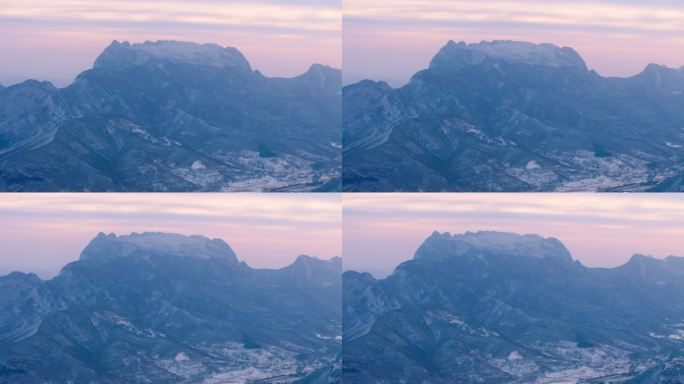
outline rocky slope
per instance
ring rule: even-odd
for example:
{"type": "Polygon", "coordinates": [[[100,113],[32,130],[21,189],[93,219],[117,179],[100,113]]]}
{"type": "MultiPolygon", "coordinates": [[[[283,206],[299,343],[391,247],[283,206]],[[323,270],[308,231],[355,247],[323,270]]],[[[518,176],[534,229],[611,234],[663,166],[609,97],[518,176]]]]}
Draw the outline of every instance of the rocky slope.
{"type": "Polygon", "coordinates": [[[133,45],[114,41],[95,61],[93,68],[80,74],[70,86],[59,90],[47,82],[30,81],[0,89],[0,191],[302,191],[339,189],[340,164],[341,74],[339,70],[315,64],[305,73],[295,78],[269,78],[252,69],[243,55],[234,48],[170,41],[148,42],[133,45]]]}
{"type": "Polygon", "coordinates": [[[101,383],[135,382],[140,383],[324,383],[332,380],[331,374],[339,357],[341,337],[340,299],[341,291],[341,260],[337,258],[326,261],[301,255],[292,265],[278,270],[254,269],[239,261],[229,246],[221,240],[154,233],[120,236],[100,234],[84,249],[79,260],[66,266],[57,277],[45,282],[32,274],[14,273],[0,278],[0,383],[96,382],[101,383]]]}
{"type": "Polygon", "coordinates": [[[566,248],[556,239],[491,232],[467,233],[463,235],[435,233],[417,250],[414,259],[401,263],[387,279],[377,280],[367,273],[345,272],[343,276],[343,354],[345,383],[602,383],[610,382],[677,383],[684,379],[684,258],[672,257],[660,260],[636,254],[624,265],[611,269],[586,267],[572,259],[566,248]]]}
{"type": "Polygon", "coordinates": [[[394,90],[384,82],[363,81],[343,88],[343,189],[352,191],[681,191],[684,158],[684,68],[675,69],[651,64],[641,74],[628,78],[605,78],[590,70],[574,50],[553,45],[506,41],[485,42],[468,45],[451,41],[435,55],[428,68],[415,74],[407,85],[394,90]]]}

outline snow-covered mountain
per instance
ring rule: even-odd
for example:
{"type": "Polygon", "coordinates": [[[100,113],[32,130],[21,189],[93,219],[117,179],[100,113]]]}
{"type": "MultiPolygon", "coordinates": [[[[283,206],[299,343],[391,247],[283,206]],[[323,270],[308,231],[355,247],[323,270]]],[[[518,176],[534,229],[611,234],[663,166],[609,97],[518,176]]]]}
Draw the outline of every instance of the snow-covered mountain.
{"type": "Polygon", "coordinates": [[[222,239],[210,239],[199,235],[187,236],[165,233],[154,233],[146,232],[141,234],[134,233],[129,235],[121,235],[99,233],[81,253],[80,259],[97,258],[105,258],[128,257],[136,253],[165,255],[171,257],[192,257],[204,259],[226,259],[233,263],[237,263],[237,257],[233,251],[222,239]]]}
{"type": "Polygon", "coordinates": [[[431,61],[430,68],[446,67],[451,70],[481,64],[489,60],[496,61],[504,61],[508,63],[517,63],[527,65],[539,65],[560,68],[566,67],[587,70],[586,65],[578,53],[571,48],[567,47],[560,48],[552,44],[535,44],[527,42],[513,41],[484,41],[480,43],[467,44],[450,40],[431,61]]]}
{"type": "Polygon", "coordinates": [[[384,82],[363,81],[343,88],[343,186],[347,191],[681,191],[684,172],[684,70],[651,64],[640,74],[627,78],[602,77],[588,68],[580,56],[571,48],[511,41],[498,41],[469,44],[450,41],[433,58],[428,68],[415,74],[407,85],[394,89],[384,82]]]}
{"type": "Polygon", "coordinates": [[[116,68],[121,69],[143,65],[147,63],[156,63],[165,62],[177,64],[181,63],[199,66],[211,66],[221,68],[233,69],[238,71],[251,72],[252,68],[246,58],[236,49],[232,47],[222,47],[216,44],[197,44],[189,42],[169,41],[146,42],[139,44],[121,43],[114,41],[95,61],[94,68],[116,68]]]}
{"type": "Polygon", "coordinates": [[[442,233],[435,232],[418,249],[415,254],[415,258],[426,257],[437,257],[444,256],[451,257],[455,255],[464,255],[472,251],[492,253],[541,258],[555,258],[565,260],[572,260],[569,252],[561,242],[554,238],[545,238],[534,234],[520,235],[513,233],[509,233],[490,231],[480,231],[452,235],[448,232],[442,233]]]}
{"type": "Polygon", "coordinates": [[[32,274],[14,273],[0,278],[0,383],[70,382],[120,383],[125,382],[176,383],[324,383],[331,379],[334,367],[338,366],[341,341],[341,258],[326,260],[303,256],[282,270],[254,269],[239,260],[225,241],[203,237],[156,233],[144,233],[124,236],[98,234],[83,251],[79,260],[65,266],[57,277],[44,281],[32,274]]]}
{"type": "Polygon", "coordinates": [[[414,258],[399,265],[389,277],[377,281],[369,274],[350,271],[343,274],[343,383],[575,383],[678,383],[684,381],[684,258],[672,256],[662,260],[636,254],[624,265],[614,268],[588,268],[571,258],[566,248],[556,239],[530,235],[490,232],[468,233],[461,235],[434,232],[417,250],[414,258]]]}
{"type": "Polygon", "coordinates": [[[341,74],[339,70],[315,64],[305,73],[293,78],[269,78],[254,70],[239,50],[211,44],[165,41],[131,44],[114,41],[95,61],[93,68],[83,72],[66,88],[59,89],[46,82],[30,81],[0,89],[0,191],[302,191],[339,189],[340,162],[341,74]]]}

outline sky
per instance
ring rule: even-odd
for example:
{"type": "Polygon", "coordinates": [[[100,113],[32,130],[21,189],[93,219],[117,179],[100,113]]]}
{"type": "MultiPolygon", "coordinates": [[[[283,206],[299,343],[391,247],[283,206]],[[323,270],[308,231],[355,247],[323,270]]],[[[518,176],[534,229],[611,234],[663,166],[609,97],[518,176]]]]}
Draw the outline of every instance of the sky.
{"type": "Polygon", "coordinates": [[[304,254],[325,259],[341,255],[341,198],[339,194],[244,194],[240,193],[220,194],[176,194],[172,193],[152,194],[59,194],[1,193],[0,201],[0,276],[13,271],[32,272],[44,278],[51,278],[67,263],[77,260],[82,250],[99,232],[124,234],[159,231],[189,235],[196,234],[222,239],[232,247],[238,258],[253,267],[266,268],[281,268],[293,262],[298,255],[304,254]]]}
{"type": "Polygon", "coordinates": [[[379,194],[343,194],[343,265],[345,270],[362,270],[381,277],[393,270],[396,265],[412,258],[416,249],[434,231],[456,234],[472,231],[489,230],[555,237],[565,244],[575,260],[580,260],[584,265],[594,267],[614,267],[625,263],[635,253],[661,258],[671,255],[684,256],[684,194],[629,194],[537,193],[527,194],[481,193],[475,194],[463,193],[379,194]]]}
{"type": "Polygon", "coordinates": [[[684,65],[684,2],[677,0],[492,0],[484,1],[454,0],[345,0],[343,4],[343,63],[345,84],[352,83],[364,78],[387,81],[394,86],[402,85],[418,70],[426,68],[431,58],[450,40],[476,43],[485,40],[514,40],[570,46],[580,53],[589,67],[604,76],[626,77],[640,73],[650,62],[677,68],[684,65]]]}
{"type": "Polygon", "coordinates": [[[68,85],[78,73],[91,67],[98,54],[114,40],[134,42],[149,40],[177,40],[217,44],[236,47],[246,56],[254,68],[269,76],[294,76],[303,73],[314,63],[329,65],[339,68],[341,64],[341,0],[93,0],[0,0],[0,83],[6,86],[30,78],[53,81],[58,87],[68,85]]]}
{"type": "Polygon", "coordinates": [[[234,46],[242,51],[255,68],[270,76],[292,76],[303,73],[313,62],[344,68],[344,84],[367,78],[389,81],[395,87],[405,83],[413,73],[426,67],[432,57],[449,39],[471,43],[483,40],[506,39],[552,43],[575,48],[584,58],[590,68],[605,76],[630,76],[638,73],[650,62],[676,67],[684,65],[684,2],[677,0],[492,0],[479,2],[468,0],[279,0],[70,0],[0,0],[0,48],[3,58],[0,68],[0,84],[9,85],[30,78],[51,81],[60,87],[69,84],[78,73],[90,67],[97,56],[112,40],[139,42],[147,40],[172,39],[234,46]]]}

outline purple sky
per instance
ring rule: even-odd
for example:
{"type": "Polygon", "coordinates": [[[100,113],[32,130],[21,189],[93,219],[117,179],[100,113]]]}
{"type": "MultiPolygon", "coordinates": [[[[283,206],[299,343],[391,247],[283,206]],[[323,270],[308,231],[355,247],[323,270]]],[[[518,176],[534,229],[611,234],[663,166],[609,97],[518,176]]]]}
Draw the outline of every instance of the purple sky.
{"type": "Polygon", "coordinates": [[[234,248],[240,259],[255,267],[281,267],[290,264],[299,253],[328,258],[342,254],[345,268],[379,273],[390,271],[399,263],[412,258],[414,251],[433,231],[460,233],[467,231],[490,230],[537,234],[556,237],[568,247],[574,258],[589,266],[617,266],[627,261],[632,254],[641,253],[658,257],[684,254],[684,194],[466,194],[240,194],[15,194],[0,194],[0,275],[16,270],[38,273],[42,277],[51,277],[66,263],[76,260],[84,246],[100,231],[127,234],[133,232],[156,231],[203,235],[223,239],[234,248]]]}
{"type": "Polygon", "coordinates": [[[90,67],[97,56],[112,40],[139,42],[147,40],[178,40],[217,44],[236,47],[248,58],[254,68],[269,76],[292,76],[304,73],[313,62],[341,67],[341,11],[340,0],[127,0],[3,0],[0,7],[0,50],[2,57],[0,64],[0,83],[8,85],[30,78],[49,80],[61,87],[70,83],[77,74],[90,67]]]}
{"type": "Polygon", "coordinates": [[[276,268],[288,265],[301,253],[325,259],[341,255],[341,198],[339,194],[244,194],[240,193],[220,194],[106,194],[60,193],[56,194],[4,193],[0,195],[0,276],[12,271],[33,272],[45,278],[53,276],[67,263],[78,259],[80,252],[99,231],[126,234],[133,232],[156,231],[186,234],[198,234],[225,240],[235,251],[239,259],[254,267],[276,268]]]}
{"type": "Polygon", "coordinates": [[[447,194],[432,193],[416,194],[343,194],[343,263],[345,269],[363,270],[380,275],[392,270],[398,263],[412,258],[416,249],[433,231],[457,233],[468,231],[491,230],[519,233],[532,233],[557,238],[566,245],[573,257],[588,266],[612,267],[623,264],[636,252],[661,258],[671,255],[684,255],[684,194],[584,194],[580,193],[480,194],[457,193],[447,194]]]}
{"type": "Polygon", "coordinates": [[[343,65],[346,84],[365,78],[387,81],[396,86],[405,83],[413,73],[426,67],[432,57],[449,40],[472,42],[499,39],[528,41],[538,43],[546,42],[574,48],[583,56],[588,66],[604,76],[629,76],[637,74],[649,63],[664,64],[673,67],[684,66],[684,2],[677,0],[500,0],[482,1],[458,0],[345,0],[343,28],[343,65]]]}
{"type": "Polygon", "coordinates": [[[677,67],[684,65],[684,3],[678,0],[495,0],[483,2],[460,0],[346,0],[342,11],[341,0],[199,0],[191,2],[176,0],[4,0],[0,9],[0,51],[3,55],[0,71],[0,83],[7,85],[29,78],[47,79],[61,86],[68,84],[76,74],[89,67],[103,48],[113,40],[136,42],[165,39],[211,42],[239,48],[255,67],[270,76],[291,76],[302,73],[314,62],[340,67],[344,65],[346,84],[363,78],[384,79],[395,85],[403,84],[415,72],[426,67],[430,59],[449,39],[476,42],[483,40],[506,39],[546,42],[575,48],[593,69],[606,76],[629,76],[638,73],[650,62],[677,67]]]}

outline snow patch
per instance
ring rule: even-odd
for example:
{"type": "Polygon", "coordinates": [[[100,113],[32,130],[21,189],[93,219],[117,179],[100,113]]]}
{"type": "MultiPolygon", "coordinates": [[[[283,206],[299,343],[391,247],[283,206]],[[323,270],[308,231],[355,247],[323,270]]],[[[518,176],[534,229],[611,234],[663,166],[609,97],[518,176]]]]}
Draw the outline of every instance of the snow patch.
{"type": "Polygon", "coordinates": [[[192,163],[191,168],[193,170],[199,170],[206,169],[206,166],[199,160],[197,160],[192,163]]]}
{"type": "Polygon", "coordinates": [[[292,383],[312,372],[323,367],[331,364],[334,357],[321,357],[315,360],[301,361],[297,357],[302,353],[310,353],[314,350],[287,344],[282,348],[274,346],[252,349],[244,348],[242,343],[228,342],[230,343],[209,345],[205,344],[193,346],[197,349],[225,361],[226,365],[202,381],[206,384],[245,383],[263,382],[274,383],[292,383]]]}
{"type": "Polygon", "coordinates": [[[526,164],[526,169],[528,170],[532,170],[541,168],[539,164],[536,161],[532,160],[526,164]]]}
{"type": "Polygon", "coordinates": [[[184,352],[179,352],[175,357],[175,361],[179,362],[191,360],[190,359],[184,352]]]}
{"type": "Polygon", "coordinates": [[[440,51],[431,64],[439,63],[440,59],[447,63],[453,62],[454,59],[467,60],[468,65],[478,65],[487,58],[492,58],[508,62],[523,63],[534,65],[544,65],[558,68],[567,66],[584,68],[585,64],[576,52],[569,48],[561,48],[552,44],[535,44],[527,42],[504,40],[495,40],[465,45],[464,42],[456,43],[452,41],[440,51]]]}
{"type": "MultiPolygon", "coordinates": [[[[116,249],[120,257],[129,257],[139,250],[146,250],[160,255],[164,255],[190,257],[203,259],[220,258],[228,258],[233,259],[236,257],[233,251],[226,243],[219,239],[210,239],[204,236],[198,235],[193,235],[187,236],[178,234],[151,232],[145,232],[141,234],[135,232],[128,235],[117,236],[113,234],[108,235],[108,241],[111,242],[108,249],[116,249]],[[118,243],[115,248],[111,244],[118,243]]],[[[117,322],[123,322],[125,319],[119,317],[117,322]]]]}
{"type": "MultiPolygon", "coordinates": [[[[522,235],[513,233],[490,231],[484,231],[472,232],[468,231],[463,234],[453,234],[445,233],[440,236],[444,239],[449,240],[451,249],[458,254],[462,254],[472,249],[485,250],[504,255],[511,255],[540,258],[559,258],[571,260],[570,253],[561,242],[556,239],[551,237],[547,238],[533,234],[528,234],[522,235]]],[[[428,239],[422,247],[429,243],[428,239]]]]}
{"type": "Polygon", "coordinates": [[[155,42],[148,41],[134,44],[113,42],[95,62],[95,67],[124,65],[141,65],[153,59],[160,59],[180,63],[223,68],[228,67],[238,68],[251,72],[251,67],[245,58],[237,49],[230,47],[225,48],[216,44],[198,44],[190,42],[172,41],[159,41],[155,42]]]}
{"type": "Polygon", "coordinates": [[[679,341],[684,340],[684,332],[683,330],[679,330],[674,333],[669,335],[667,339],[679,341]]]}

